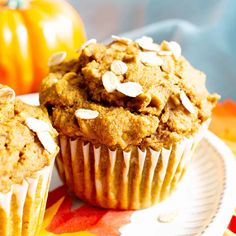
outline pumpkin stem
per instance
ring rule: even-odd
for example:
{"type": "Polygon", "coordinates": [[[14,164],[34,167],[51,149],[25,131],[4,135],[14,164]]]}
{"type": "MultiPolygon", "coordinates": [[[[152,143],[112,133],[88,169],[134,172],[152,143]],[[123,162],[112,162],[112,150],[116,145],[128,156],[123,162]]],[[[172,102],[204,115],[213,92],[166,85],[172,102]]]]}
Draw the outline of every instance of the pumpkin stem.
{"type": "Polygon", "coordinates": [[[6,2],[6,6],[12,9],[22,8],[25,4],[25,0],[9,0],[6,2]]]}

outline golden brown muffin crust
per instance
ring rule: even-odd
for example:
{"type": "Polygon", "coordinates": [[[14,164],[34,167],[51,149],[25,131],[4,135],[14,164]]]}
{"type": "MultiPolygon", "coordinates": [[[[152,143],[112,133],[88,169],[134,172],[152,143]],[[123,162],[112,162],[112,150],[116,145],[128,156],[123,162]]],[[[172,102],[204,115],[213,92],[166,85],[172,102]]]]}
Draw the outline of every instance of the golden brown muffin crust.
{"type": "Polygon", "coordinates": [[[151,64],[144,62],[143,55],[147,53],[137,42],[126,43],[114,41],[107,45],[91,43],[82,50],[78,59],[74,59],[52,67],[50,75],[43,80],[40,95],[40,102],[47,107],[52,117],[53,124],[60,134],[69,136],[73,138],[79,137],[86,141],[90,141],[95,144],[105,144],[112,148],[119,147],[125,149],[132,145],[137,145],[142,148],[147,146],[157,149],[163,146],[168,147],[173,143],[196,132],[202,123],[210,118],[212,109],[220,96],[213,94],[209,94],[205,86],[205,74],[193,68],[183,56],[177,56],[173,54],[163,55],[158,51],[166,51],[167,41],[159,45],[155,44],[159,49],[155,52],[149,52],[149,56],[157,58],[157,63],[151,64]],[[131,82],[142,87],[142,92],[136,96],[131,97],[117,89],[108,92],[103,81],[105,72],[112,71],[112,65],[115,61],[123,62],[127,68],[123,74],[114,74],[121,84],[131,82]],[[98,117],[91,119],[82,119],[75,116],[75,111],[81,108],[90,109],[99,113],[98,117]],[[187,99],[188,104],[183,104],[183,99],[187,99]]]}

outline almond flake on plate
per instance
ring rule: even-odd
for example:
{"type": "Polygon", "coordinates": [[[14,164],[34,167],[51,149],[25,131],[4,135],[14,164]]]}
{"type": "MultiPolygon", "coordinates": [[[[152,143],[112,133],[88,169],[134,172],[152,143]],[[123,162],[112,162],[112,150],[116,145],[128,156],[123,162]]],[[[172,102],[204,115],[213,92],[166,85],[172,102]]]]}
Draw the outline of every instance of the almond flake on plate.
{"type": "Polygon", "coordinates": [[[108,71],[103,74],[102,79],[103,85],[105,89],[108,93],[114,92],[115,91],[117,87],[120,82],[119,78],[112,72],[110,71],[108,71]]]}
{"type": "Polygon", "coordinates": [[[190,113],[194,113],[195,111],[195,109],[193,105],[190,100],[185,93],[186,92],[181,91],[180,95],[180,99],[182,104],[190,113]]]}
{"type": "Polygon", "coordinates": [[[143,36],[143,37],[136,40],[134,41],[137,42],[142,49],[149,51],[154,51],[158,52],[160,49],[158,44],[153,43],[153,39],[151,37],[143,36]]]}
{"type": "Polygon", "coordinates": [[[67,55],[67,53],[63,51],[61,52],[59,52],[54,54],[50,57],[48,61],[48,65],[49,67],[57,65],[62,63],[65,59],[67,55]]]}
{"type": "Polygon", "coordinates": [[[116,41],[129,45],[132,41],[131,39],[125,37],[121,37],[114,35],[111,36],[113,40],[114,39],[116,41]]]}
{"type": "Polygon", "coordinates": [[[122,61],[118,60],[114,60],[111,65],[111,71],[113,72],[117,75],[122,75],[126,73],[128,69],[127,65],[122,61]]]}
{"type": "Polygon", "coordinates": [[[94,110],[89,109],[85,109],[81,108],[82,109],[78,109],[75,111],[75,115],[77,118],[84,119],[95,119],[97,116],[98,118],[99,112],[94,110]]]}
{"type": "Polygon", "coordinates": [[[46,131],[48,132],[53,129],[52,128],[51,125],[41,120],[37,119],[33,117],[28,117],[25,121],[26,124],[31,131],[32,129],[32,131],[37,133],[38,132],[42,132],[46,131]]]}
{"type": "Polygon", "coordinates": [[[15,99],[15,94],[14,90],[8,87],[4,87],[0,89],[0,103],[6,103],[4,104],[11,102],[15,99]]]}
{"type": "Polygon", "coordinates": [[[142,87],[139,83],[133,82],[125,82],[127,83],[122,83],[118,84],[117,88],[117,92],[118,91],[123,94],[130,97],[135,97],[139,96],[142,92],[142,87]]]}
{"type": "Polygon", "coordinates": [[[81,51],[89,45],[92,44],[96,44],[97,42],[97,40],[93,38],[87,41],[83,44],[82,44],[80,48],[75,51],[77,52],[81,51]]]}
{"type": "Polygon", "coordinates": [[[163,60],[158,56],[157,56],[155,52],[139,52],[139,57],[142,63],[146,65],[156,66],[160,66],[163,65],[163,60]]]}
{"type": "Polygon", "coordinates": [[[174,221],[177,217],[179,213],[178,212],[177,210],[171,210],[173,211],[164,212],[166,213],[161,213],[158,217],[158,221],[162,223],[170,223],[174,221]]]}
{"type": "Polygon", "coordinates": [[[51,136],[49,132],[45,131],[40,131],[42,132],[37,132],[37,135],[41,143],[46,150],[51,154],[55,153],[57,149],[57,145],[54,140],[52,136],[51,136]]]}

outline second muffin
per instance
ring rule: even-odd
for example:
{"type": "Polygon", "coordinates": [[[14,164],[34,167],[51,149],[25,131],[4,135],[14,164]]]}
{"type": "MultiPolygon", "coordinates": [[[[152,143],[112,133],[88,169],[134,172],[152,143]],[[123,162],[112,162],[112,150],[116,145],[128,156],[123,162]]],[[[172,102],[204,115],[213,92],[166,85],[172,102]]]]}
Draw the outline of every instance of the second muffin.
{"type": "Polygon", "coordinates": [[[51,123],[45,108],[44,109],[26,104],[15,98],[15,92],[10,88],[0,84],[0,236],[37,236],[39,232],[43,220],[54,161],[59,149],[57,145],[57,134],[56,130],[52,128],[51,123]]]}
{"type": "Polygon", "coordinates": [[[162,42],[161,45],[155,44],[151,38],[143,37],[135,41],[114,36],[112,42],[108,45],[97,44],[93,39],[81,48],[79,59],[63,62],[60,58],[60,54],[54,57],[58,60],[58,64],[54,62],[48,77],[43,81],[40,94],[40,102],[47,107],[54,126],[59,133],[61,151],[57,161],[58,172],[63,180],[78,197],[94,205],[116,209],[139,209],[148,207],[166,198],[176,187],[187,167],[195,148],[208,126],[211,115],[211,111],[218,99],[218,94],[209,94],[205,86],[205,75],[191,66],[181,55],[181,47],[175,42],[162,42]]]}

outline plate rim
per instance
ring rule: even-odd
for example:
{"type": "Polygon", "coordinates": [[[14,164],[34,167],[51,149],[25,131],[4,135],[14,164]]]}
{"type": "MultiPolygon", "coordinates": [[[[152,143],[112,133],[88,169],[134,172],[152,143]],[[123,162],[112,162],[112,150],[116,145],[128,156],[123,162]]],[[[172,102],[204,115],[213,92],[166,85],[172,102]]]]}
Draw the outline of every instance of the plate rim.
{"type": "Polygon", "coordinates": [[[218,137],[213,133],[211,131],[207,131],[204,138],[208,141],[211,146],[219,153],[224,165],[224,169],[225,179],[224,192],[221,193],[222,195],[220,202],[218,204],[217,212],[212,216],[211,221],[206,227],[203,232],[203,236],[209,236],[216,235],[222,236],[227,228],[236,206],[236,188],[235,184],[236,176],[236,163],[235,156],[227,145],[218,137]]]}

